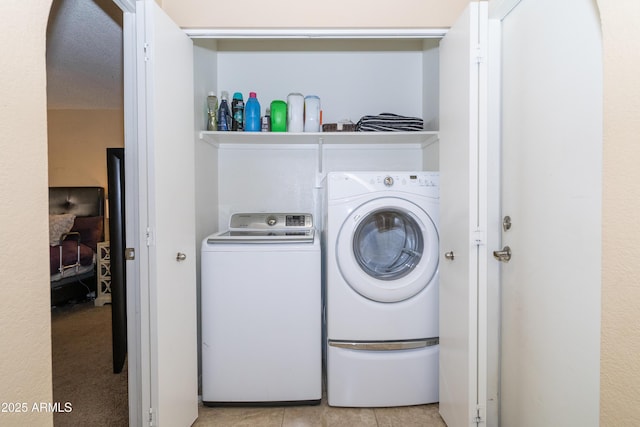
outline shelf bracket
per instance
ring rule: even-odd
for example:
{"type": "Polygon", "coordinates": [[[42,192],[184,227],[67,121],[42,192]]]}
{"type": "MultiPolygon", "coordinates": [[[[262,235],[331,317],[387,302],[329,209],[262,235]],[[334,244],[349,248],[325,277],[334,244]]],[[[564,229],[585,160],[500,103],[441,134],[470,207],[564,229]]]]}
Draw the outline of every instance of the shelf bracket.
{"type": "Polygon", "coordinates": [[[317,147],[318,147],[317,154],[317,171],[320,176],[321,177],[323,173],[323,168],[324,146],[324,141],[323,137],[319,137],[317,147]]]}

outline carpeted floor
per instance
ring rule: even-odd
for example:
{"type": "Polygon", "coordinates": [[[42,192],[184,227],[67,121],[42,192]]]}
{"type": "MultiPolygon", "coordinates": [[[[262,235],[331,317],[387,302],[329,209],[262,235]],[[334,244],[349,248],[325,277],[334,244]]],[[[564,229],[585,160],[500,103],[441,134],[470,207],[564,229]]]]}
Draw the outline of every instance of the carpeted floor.
{"type": "Polygon", "coordinates": [[[111,326],[111,305],[95,307],[93,301],[76,304],[60,306],[52,309],[52,348],[53,370],[53,402],[60,402],[61,408],[69,407],[68,402],[71,410],[54,414],[54,426],[128,426],[127,365],[120,374],[113,374],[111,326]]]}

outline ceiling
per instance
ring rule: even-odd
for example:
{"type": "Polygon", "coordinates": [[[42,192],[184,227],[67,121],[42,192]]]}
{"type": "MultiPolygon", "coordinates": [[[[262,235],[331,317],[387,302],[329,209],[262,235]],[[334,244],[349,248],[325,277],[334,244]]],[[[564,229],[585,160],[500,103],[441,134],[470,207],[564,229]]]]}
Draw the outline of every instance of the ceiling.
{"type": "Polygon", "coordinates": [[[53,0],[47,31],[47,89],[49,109],[123,109],[123,84],[122,13],[112,0],[53,0]]]}

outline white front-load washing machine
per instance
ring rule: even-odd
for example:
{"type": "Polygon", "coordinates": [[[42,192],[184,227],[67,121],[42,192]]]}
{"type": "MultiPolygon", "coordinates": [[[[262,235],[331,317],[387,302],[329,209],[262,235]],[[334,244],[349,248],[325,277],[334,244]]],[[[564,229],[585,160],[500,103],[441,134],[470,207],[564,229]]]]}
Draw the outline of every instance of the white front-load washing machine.
{"type": "Polygon", "coordinates": [[[439,176],[438,172],[330,172],[325,183],[324,259],[326,276],[325,291],[327,382],[327,398],[330,406],[367,407],[398,406],[438,402],[438,379],[439,335],[438,330],[439,176]]]}
{"type": "Polygon", "coordinates": [[[229,230],[209,236],[202,243],[201,266],[202,398],[206,406],[237,404],[280,404],[285,403],[318,404],[322,396],[322,323],[320,243],[310,214],[258,213],[238,213],[231,216],[229,230]]]}

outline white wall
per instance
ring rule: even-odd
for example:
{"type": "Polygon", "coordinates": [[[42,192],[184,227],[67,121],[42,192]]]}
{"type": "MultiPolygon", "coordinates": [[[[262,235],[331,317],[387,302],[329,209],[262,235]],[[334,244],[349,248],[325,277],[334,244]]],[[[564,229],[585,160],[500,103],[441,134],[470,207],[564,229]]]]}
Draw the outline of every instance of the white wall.
{"type": "Polygon", "coordinates": [[[321,219],[320,204],[320,182],[328,171],[408,171],[423,170],[422,151],[418,144],[399,149],[392,145],[342,146],[338,144],[324,146],[321,154],[318,146],[313,144],[287,146],[282,144],[265,147],[248,146],[228,147],[219,150],[218,177],[220,183],[219,194],[219,229],[226,229],[231,214],[237,212],[291,212],[312,213],[317,225],[321,219]]]}
{"type": "Polygon", "coordinates": [[[437,74],[433,75],[433,67],[427,69],[432,75],[423,75],[423,43],[418,40],[345,40],[282,40],[272,41],[262,40],[254,42],[219,40],[217,83],[218,96],[222,90],[228,91],[230,98],[236,90],[242,93],[246,102],[250,91],[256,92],[263,114],[273,100],[287,100],[287,95],[293,92],[320,97],[324,123],[335,123],[340,120],[349,119],[355,123],[364,115],[386,112],[422,117],[430,123],[436,114],[437,96],[425,100],[423,87],[437,87],[437,74]],[[423,115],[423,102],[430,106],[431,117],[423,115]]]}

